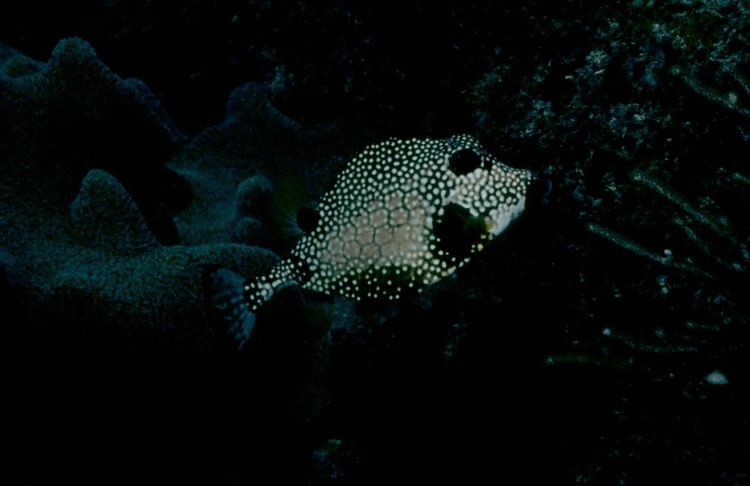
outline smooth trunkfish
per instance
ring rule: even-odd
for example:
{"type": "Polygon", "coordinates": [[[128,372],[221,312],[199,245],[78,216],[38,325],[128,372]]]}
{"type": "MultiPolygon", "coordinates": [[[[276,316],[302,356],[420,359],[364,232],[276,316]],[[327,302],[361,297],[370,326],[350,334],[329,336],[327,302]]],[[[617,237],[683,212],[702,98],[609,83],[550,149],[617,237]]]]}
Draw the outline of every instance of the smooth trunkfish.
{"type": "Polygon", "coordinates": [[[208,304],[230,323],[229,333],[236,339],[240,348],[248,341],[254,325],[257,310],[281,288],[292,285],[335,296],[345,296],[358,301],[365,299],[397,299],[409,289],[419,291],[456,271],[523,212],[533,177],[530,171],[506,166],[493,157],[470,135],[458,135],[445,139],[391,139],[368,147],[353,159],[338,176],[331,190],[322,197],[316,211],[306,217],[306,233],[287,257],[274,267],[268,274],[249,281],[227,268],[207,268],[204,273],[208,304]]]}

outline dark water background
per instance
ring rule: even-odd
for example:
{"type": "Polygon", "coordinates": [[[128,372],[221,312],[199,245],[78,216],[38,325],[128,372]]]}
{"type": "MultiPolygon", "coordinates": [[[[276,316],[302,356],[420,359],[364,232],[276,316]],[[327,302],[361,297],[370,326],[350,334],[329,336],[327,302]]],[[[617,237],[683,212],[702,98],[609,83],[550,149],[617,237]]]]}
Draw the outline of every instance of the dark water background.
{"type": "Polygon", "coordinates": [[[440,480],[461,484],[681,484],[738,485],[749,484],[748,374],[750,179],[747,153],[750,128],[750,10],[742,1],[418,2],[195,2],[16,2],[0,6],[0,215],[0,289],[6,301],[2,327],[5,483],[174,484],[185,480],[209,484],[410,484],[440,480]],[[275,258],[269,253],[221,245],[247,242],[282,254],[289,244],[268,233],[254,193],[234,195],[238,184],[259,171],[276,181],[289,172],[300,174],[315,196],[363,145],[392,136],[437,138],[470,132],[506,164],[536,171],[554,183],[547,206],[530,212],[456,275],[401,305],[364,307],[333,325],[318,298],[288,289],[262,309],[254,344],[241,354],[222,344],[201,306],[199,265],[220,262],[260,270],[275,258]],[[253,206],[236,221],[211,200],[231,193],[225,210],[253,206]]]}

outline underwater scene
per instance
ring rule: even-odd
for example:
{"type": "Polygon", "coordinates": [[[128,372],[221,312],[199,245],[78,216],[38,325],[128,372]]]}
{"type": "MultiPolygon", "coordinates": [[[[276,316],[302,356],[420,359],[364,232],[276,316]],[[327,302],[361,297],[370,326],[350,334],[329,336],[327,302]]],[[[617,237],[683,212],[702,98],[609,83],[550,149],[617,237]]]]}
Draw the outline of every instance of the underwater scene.
{"type": "Polygon", "coordinates": [[[750,481],[750,4],[741,0],[401,2],[175,1],[121,0],[44,3],[32,0],[0,6],[0,274],[3,370],[3,484],[287,484],[316,485],[357,484],[747,485],[750,481]]]}

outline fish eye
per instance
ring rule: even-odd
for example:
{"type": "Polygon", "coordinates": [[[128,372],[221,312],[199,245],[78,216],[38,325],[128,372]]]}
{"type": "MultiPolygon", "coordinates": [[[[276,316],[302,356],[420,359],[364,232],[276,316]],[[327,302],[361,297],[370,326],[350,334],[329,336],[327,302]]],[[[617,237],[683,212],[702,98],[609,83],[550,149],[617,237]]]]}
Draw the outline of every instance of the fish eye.
{"type": "Polygon", "coordinates": [[[461,176],[471,172],[482,166],[482,159],[477,153],[470,149],[461,149],[452,154],[449,160],[449,169],[457,175],[461,176]]]}

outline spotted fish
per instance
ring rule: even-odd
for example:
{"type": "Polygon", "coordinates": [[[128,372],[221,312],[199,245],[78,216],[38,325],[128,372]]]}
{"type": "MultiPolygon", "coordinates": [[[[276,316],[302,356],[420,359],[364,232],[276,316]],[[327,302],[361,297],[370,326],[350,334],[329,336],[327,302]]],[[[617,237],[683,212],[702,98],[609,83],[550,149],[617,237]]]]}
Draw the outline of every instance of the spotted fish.
{"type": "Polygon", "coordinates": [[[410,289],[419,290],[451,274],[464,264],[490,240],[502,232],[524,209],[532,176],[529,171],[508,167],[494,158],[472,136],[459,135],[444,139],[406,140],[392,139],[368,147],[351,161],[338,176],[332,189],[323,196],[302,238],[287,257],[266,275],[247,281],[232,271],[222,268],[208,269],[205,275],[209,301],[231,324],[230,333],[235,336],[240,347],[247,341],[253,328],[257,309],[282,288],[292,285],[331,295],[340,295],[355,299],[397,299],[410,289]]]}

